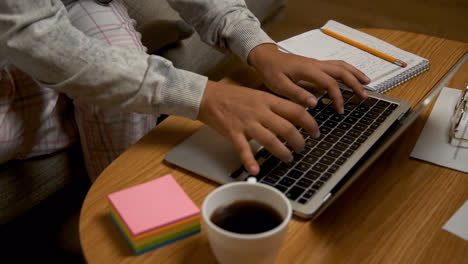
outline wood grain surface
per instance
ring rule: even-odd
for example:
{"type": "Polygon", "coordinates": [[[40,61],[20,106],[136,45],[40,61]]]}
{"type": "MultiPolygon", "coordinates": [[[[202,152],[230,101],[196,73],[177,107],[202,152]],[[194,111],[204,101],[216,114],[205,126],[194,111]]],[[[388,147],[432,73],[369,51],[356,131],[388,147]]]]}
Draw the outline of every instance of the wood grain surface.
{"type": "MultiPolygon", "coordinates": [[[[277,263],[458,263],[468,263],[468,242],[441,229],[444,224],[468,198],[468,175],[408,157],[430,113],[429,107],[414,124],[330,206],[315,221],[305,221],[295,216],[291,222],[286,239],[278,256],[277,263]]],[[[90,263],[216,263],[203,230],[198,234],[136,257],[110,219],[107,198],[108,194],[170,173],[200,208],[205,196],[218,185],[163,161],[165,154],[204,124],[178,117],[170,117],[119,157],[103,172],[90,189],[83,204],[80,217],[80,239],[86,260],[90,263]]],[[[363,31],[430,60],[431,70],[386,93],[415,104],[427,90],[431,88],[468,49],[468,44],[407,32],[378,29],[363,29],[363,31]]],[[[448,86],[461,89],[464,82],[468,81],[468,64],[448,86]]],[[[238,82],[255,86],[259,84],[250,72],[235,75],[231,78],[238,82]]]]}

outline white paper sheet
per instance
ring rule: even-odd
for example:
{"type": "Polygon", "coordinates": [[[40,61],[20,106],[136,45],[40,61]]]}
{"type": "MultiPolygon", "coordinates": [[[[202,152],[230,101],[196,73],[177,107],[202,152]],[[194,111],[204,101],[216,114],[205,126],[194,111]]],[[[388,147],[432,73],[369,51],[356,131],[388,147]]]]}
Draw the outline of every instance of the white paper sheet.
{"type": "Polygon", "coordinates": [[[411,154],[412,157],[430,162],[442,166],[464,172],[468,172],[468,148],[462,148],[451,145],[449,139],[450,119],[456,104],[461,94],[461,90],[444,87],[440,94],[428,119],[411,154]]]}
{"type": "Polygon", "coordinates": [[[319,29],[311,30],[282,41],[278,43],[279,48],[287,52],[321,60],[343,60],[359,69],[373,81],[364,87],[372,90],[380,84],[402,74],[406,73],[411,69],[425,60],[425,59],[415,54],[407,52],[384,41],[332,20],[330,20],[321,28],[326,28],[355,41],[363,44],[384,53],[403,60],[409,65],[405,68],[403,68],[380,58],[365,51],[329,36],[324,33],[319,29]]]}
{"type": "Polygon", "coordinates": [[[466,201],[462,206],[462,207],[458,209],[456,213],[447,221],[443,227],[443,229],[467,241],[468,241],[468,201],[466,201]]]}

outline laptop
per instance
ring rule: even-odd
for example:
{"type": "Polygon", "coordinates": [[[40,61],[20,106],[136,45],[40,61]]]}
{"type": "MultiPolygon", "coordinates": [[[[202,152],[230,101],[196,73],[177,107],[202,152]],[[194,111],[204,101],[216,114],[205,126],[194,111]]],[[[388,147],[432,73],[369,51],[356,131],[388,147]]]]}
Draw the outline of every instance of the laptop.
{"type": "MultiPolygon", "coordinates": [[[[256,177],[258,182],[275,187],[287,196],[297,216],[308,219],[315,218],[345,190],[373,162],[413,123],[425,108],[429,105],[468,58],[468,52],[443,76],[435,86],[430,88],[412,108],[408,102],[381,94],[368,91],[369,98],[361,100],[345,87],[340,87],[343,95],[345,111],[344,115],[337,114],[331,105],[331,101],[326,93],[321,95],[315,108],[306,110],[316,119],[322,135],[316,139],[310,137],[300,128],[306,143],[305,150],[299,153],[293,152],[294,161],[290,163],[283,163],[252,139],[249,143],[260,166],[260,172],[256,177]]],[[[220,184],[246,180],[251,176],[244,169],[232,143],[209,127],[204,126],[165,155],[166,161],[220,184]]]]}

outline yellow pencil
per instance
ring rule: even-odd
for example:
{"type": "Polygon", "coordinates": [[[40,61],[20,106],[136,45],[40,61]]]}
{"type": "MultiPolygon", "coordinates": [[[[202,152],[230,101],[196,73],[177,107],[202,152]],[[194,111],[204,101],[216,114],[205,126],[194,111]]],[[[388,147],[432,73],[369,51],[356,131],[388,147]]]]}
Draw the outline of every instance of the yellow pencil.
{"type": "Polygon", "coordinates": [[[407,66],[407,63],[388,55],[376,50],[362,44],[350,39],[336,33],[327,29],[321,29],[324,33],[335,38],[360,49],[370,53],[376,56],[395,64],[404,68],[405,67],[407,66]]]}

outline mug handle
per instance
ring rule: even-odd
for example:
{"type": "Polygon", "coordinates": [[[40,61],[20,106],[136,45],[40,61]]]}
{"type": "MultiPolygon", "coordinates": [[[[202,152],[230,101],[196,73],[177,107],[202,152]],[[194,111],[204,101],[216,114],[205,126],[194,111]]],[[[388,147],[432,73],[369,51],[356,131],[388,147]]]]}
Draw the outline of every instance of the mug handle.
{"type": "Polygon", "coordinates": [[[256,177],[251,176],[247,178],[247,182],[253,184],[257,183],[257,181],[256,177]]]}

